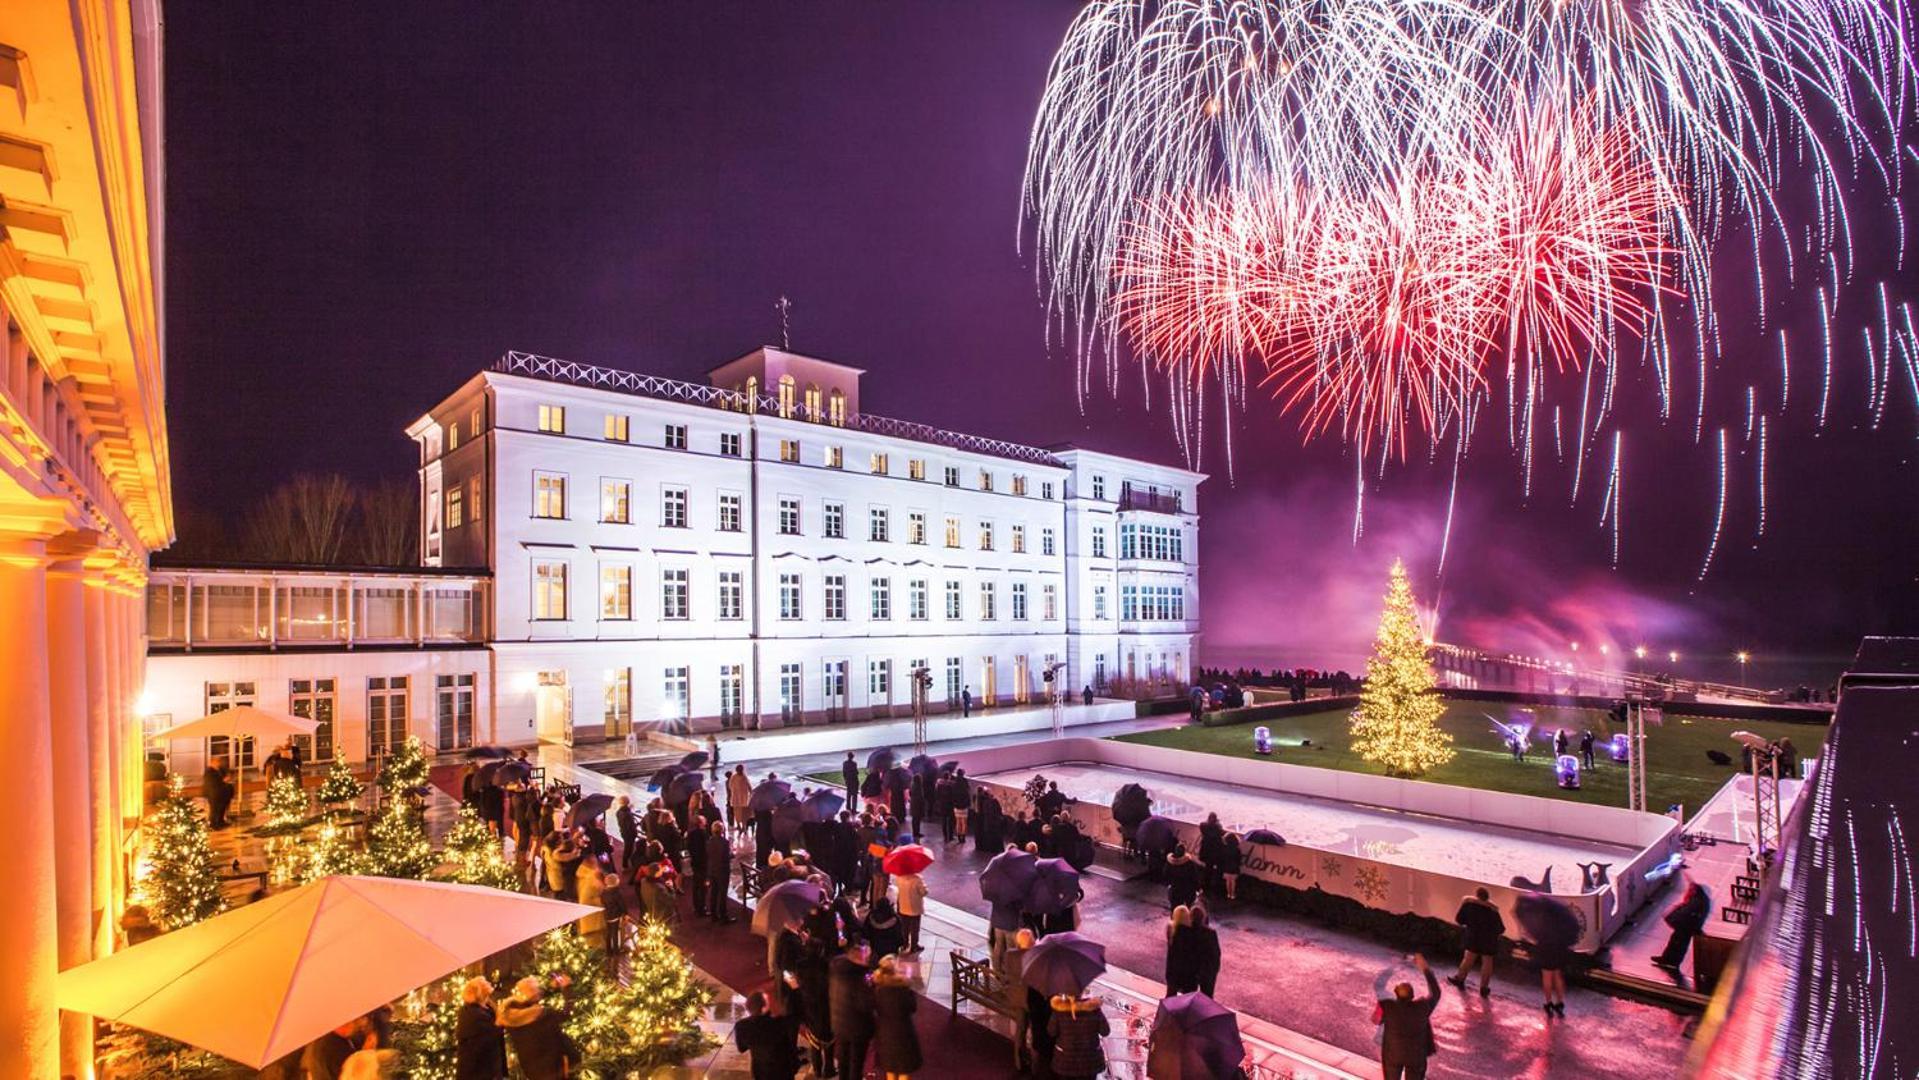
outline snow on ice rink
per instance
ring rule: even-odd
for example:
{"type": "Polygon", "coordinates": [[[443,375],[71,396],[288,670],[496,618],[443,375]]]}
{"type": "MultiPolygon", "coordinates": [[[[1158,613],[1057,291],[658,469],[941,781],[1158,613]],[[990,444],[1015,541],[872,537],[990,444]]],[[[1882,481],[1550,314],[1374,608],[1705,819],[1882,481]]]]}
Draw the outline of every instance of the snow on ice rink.
{"type": "Polygon", "coordinates": [[[1411,868],[1504,885],[1517,875],[1536,881],[1551,865],[1555,893],[1578,893],[1582,878],[1578,862],[1608,862],[1621,867],[1638,853],[1634,848],[1569,836],[1508,828],[1339,801],[1258,790],[1168,774],[1078,763],[1060,763],[976,777],[1018,790],[1036,770],[1057,783],[1061,791],[1076,800],[1109,807],[1119,786],[1135,782],[1148,789],[1156,815],[1196,824],[1212,811],[1228,829],[1242,835],[1255,828],[1270,828],[1292,844],[1379,860],[1411,868]]]}

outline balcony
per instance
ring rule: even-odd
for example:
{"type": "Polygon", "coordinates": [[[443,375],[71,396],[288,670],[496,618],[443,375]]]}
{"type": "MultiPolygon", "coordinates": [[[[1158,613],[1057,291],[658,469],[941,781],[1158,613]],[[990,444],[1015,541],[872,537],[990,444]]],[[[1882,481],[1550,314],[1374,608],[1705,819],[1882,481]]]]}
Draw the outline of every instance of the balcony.
{"type": "Polygon", "coordinates": [[[485,638],[487,577],[476,575],[441,575],[403,571],[330,570],[318,568],[198,568],[154,570],[148,585],[147,621],[149,646],[156,651],[192,651],[197,648],[262,650],[483,644],[485,638]]]}
{"type": "Polygon", "coordinates": [[[1118,505],[1120,511],[1140,511],[1176,515],[1183,512],[1183,498],[1176,492],[1139,491],[1128,484],[1122,488],[1118,505]]]}

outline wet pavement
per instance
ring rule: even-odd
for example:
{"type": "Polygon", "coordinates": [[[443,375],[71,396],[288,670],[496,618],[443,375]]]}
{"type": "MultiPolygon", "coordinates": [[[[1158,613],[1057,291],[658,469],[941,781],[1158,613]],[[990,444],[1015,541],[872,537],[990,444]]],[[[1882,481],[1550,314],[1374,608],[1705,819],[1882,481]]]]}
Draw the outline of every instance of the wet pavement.
{"type": "MultiPolygon", "coordinates": [[[[1507,962],[1496,971],[1492,998],[1464,995],[1442,982],[1445,999],[1434,1018],[1439,1051],[1428,1075],[1489,1078],[1548,1077],[1664,1078],[1678,1075],[1689,1044],[1689,1021],[1662,1008],[1571,989],[1564,1020],[1545,1020],[1536,975],[1507,962]]],[[[1224,957],[1217,994],[1220,1003],[1358,1055],[1375,1055],[1372,986],[1375,975],[1389,965],[1410,973],[1402,954],[1386,943],[1244,902],[1213,902],[1224,957]]],[[[1082,931],[1107,945],[1108,964],[1153,978],[1163,976],[1166,911],[1163,889],[1132,877],[1139,869],[1102,852],[1101,862],[1083,877],[1082,931]]],[[[987,912],[975,879],[987,856],[956,845],[941,845],[936,834],[929,844],[943,859],[925,874],[935,900],[982,917],[987,912]]],[[[1433,956],[1428,959],[1442,978],[1456,967],[1459,958],[1433,956]]]]}

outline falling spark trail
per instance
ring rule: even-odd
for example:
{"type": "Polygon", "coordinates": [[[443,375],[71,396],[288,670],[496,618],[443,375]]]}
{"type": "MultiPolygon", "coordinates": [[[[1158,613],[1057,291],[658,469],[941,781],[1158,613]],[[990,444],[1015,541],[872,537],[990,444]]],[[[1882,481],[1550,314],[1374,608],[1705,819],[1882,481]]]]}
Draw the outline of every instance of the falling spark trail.
{"type": "Polygon", "coordinates": [[[1787,334],[1785,330],[1781,329],[1778,336],[1779,342],[1780,377],[1780,397],[1779,406],[1782,411],[1789,405],[1791,375],[1789,359],[1787,334]]]}
{"type": "Polygon", "coordinates": [[[1761,413],[1758,422],[1757,462],[1757,521],[1755,535],[1762,538],[1765,534],[1767,523],[1767,417],[1761,413]]]}
{"type": "Polygon", "coordinates": [[[1696,580],[1703,582],[1711,567],[1719,544],[1723,528],[1728,495],[1727,472],[1727,431],[1721,427],[1718,431],[1718,493],[1711,539],[1696,580]]]}

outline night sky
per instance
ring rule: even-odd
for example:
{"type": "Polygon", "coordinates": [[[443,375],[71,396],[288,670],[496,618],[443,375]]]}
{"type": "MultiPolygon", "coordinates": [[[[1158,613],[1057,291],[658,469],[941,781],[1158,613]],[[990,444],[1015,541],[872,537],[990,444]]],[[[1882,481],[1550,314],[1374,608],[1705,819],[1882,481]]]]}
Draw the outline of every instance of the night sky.
{"type": "MultiPolygon", "coordinates": [[[[169,391],[175,495],[185,529],[230,527],[256,497],[295,471],[339,471],[359,482],[412,477],[416,453],[401,428],[508,348],[698,381],[708,368],[778,338],[775,297],[792,296],[794,349],[864,367],[868,411],[1038,444],[1064,441],[1171,462],[1180,454],[1162,411],[1146,408],[1137,375],[1078,404],[1071,356],[1048,342],[1032,264],[1015,246],[1025,141],[1048,64],[1076,5],[1034,0],[956,4],[330,5],[325,8],[198,1],[167,8],[169,391]]],[[[1444,576],[1435,574],[1449,473],[1419,453],[1368,487],[1365,538],[1353,543],[1353,465],[1334,441],[1301,447],[1293,421],[1259,398],[1235,421],[1233,474],[1210,438],[1202,503],[1202,660],[1359,665],[1393,555],[1407,557],[1443,640],[1545,653],[1577,640],[1680,650],[1682,674],[1731,677],[1735,649],[1754,651],[1753,681],[1779,684],[1835,672],[1863,633],[1919,632],[1913,396],[1895,394],[1878,432],[1868,430],[1855,321],[1839,329],[1831,422],[1816,437],[1809,410],[1772,430],[1767,536],[1755,542],[1753,467],[1736,460],[1721,552],[1704,584],[1694,582],[1713,522],[1714,451],[1693,444],[1690,421],[1662,422],[1641,379],[1628,448],[1622,557],[1615,571],[1593,483],[1574,507],[1554,466],[1525,500],[1503,436],[1478,439],[1466,466],[1444,576]]],[[[1861,283],[1899,276],[1884,246],[1884,202],[1856,206],[1861,283]]],[[[1722,366],[1777,368],[1754,313],[1722,310],[1731,325],[1722,366]]],[[[1775,282],[1771,316],[1798,336],[1815,324],[1810,295],[1775,282]]],[[[1840,321],[1869,314],[1865,286],[1847,294],[1840,321]]],[[[1806,367],[1792,393],[1810,398],[1817,368],[1806,367]]],[[[1742,393],[1746,374],[1714,375],[1742,393]]]]}

